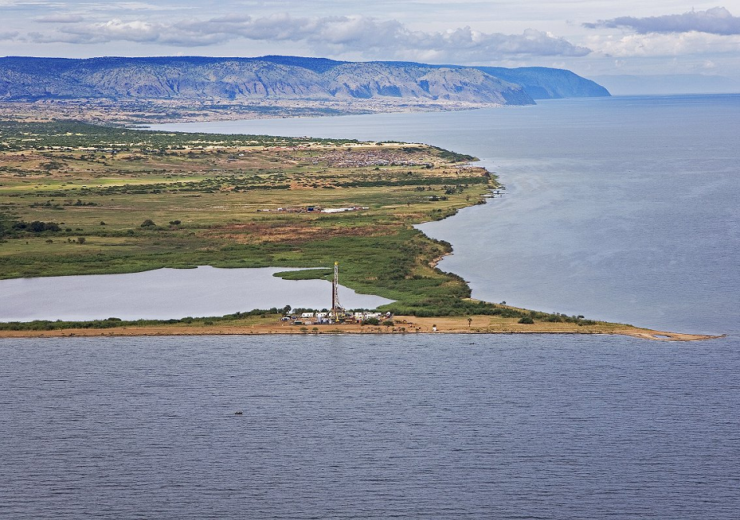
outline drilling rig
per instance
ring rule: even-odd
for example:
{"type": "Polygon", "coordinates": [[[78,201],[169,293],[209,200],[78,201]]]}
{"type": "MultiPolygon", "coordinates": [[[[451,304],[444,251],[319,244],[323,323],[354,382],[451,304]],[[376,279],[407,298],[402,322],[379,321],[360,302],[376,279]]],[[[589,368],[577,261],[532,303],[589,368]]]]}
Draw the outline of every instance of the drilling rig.
{"type": "Polygon", "coordinates": [[[334,267],[334,275],[332,285],[332,299],[331,316],[334,322],[337,322],[344,317],[345,311],[341,306],[339,299],[338,291],[339,283],[339,279],[338,262],[335,262],[334,267]]]}

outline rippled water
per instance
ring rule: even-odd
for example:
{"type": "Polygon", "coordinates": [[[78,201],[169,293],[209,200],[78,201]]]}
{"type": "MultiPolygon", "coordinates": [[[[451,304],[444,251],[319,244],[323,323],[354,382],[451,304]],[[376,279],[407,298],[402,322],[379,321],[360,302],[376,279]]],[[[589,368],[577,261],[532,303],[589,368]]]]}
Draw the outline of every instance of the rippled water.
{"type": "Polygon", "coordinates": [[[730,520],[740,511],[740,424],[739,393],[740,349],[731,340],[671,345],[625,338],[521,336],[409,336],[362,336],[143,338],[0,340],[0,453],[0,518],[435,518],[560,519],[628,518],[730,520]]]}

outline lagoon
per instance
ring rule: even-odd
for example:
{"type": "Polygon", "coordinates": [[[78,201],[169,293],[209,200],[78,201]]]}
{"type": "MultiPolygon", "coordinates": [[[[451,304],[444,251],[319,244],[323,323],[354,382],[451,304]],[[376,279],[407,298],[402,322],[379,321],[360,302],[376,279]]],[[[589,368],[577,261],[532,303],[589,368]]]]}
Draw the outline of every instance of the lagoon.
{"type": "MultiPolygon", "coordinates": [[[[125,320],[148,319],[179,319],[187,316],[198,317],[218,316],[257,309],[282,308],[287,305],[297,308],[331,308],[331,282],[323,280],[284,280],[272,275],[294,269],[284,268],[226,269],[203,266],[195,269],[162,269],[138,273],[14,279],[0,281],[0,321],[64,320],[69,321],[103,319],[114,317],[125,320]]],[[[340,285],[339,292],[340,300],[347,309],[360,308],[372,309],[392,301],[378,296],[360,294],[340,285]]]]}

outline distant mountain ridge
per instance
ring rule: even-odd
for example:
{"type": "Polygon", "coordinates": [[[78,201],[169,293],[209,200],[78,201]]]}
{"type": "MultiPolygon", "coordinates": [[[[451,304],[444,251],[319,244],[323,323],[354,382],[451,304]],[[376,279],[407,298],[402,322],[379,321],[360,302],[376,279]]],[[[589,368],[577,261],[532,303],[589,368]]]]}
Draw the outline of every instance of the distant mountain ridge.
{"type": "Polygon", "coordinates": [[[528,94],[534,99],[553,99],[575,97],[607,97],[611,95],[608,90],[594,81],[581,77],[569,70],[539,67],[526,67],[510,69],[498,67],[475,67],[476,69],[506,81],[521,85],[528,94]]]}
{"type": "Polygon", "coordinates": [[[285,56],[266,56],[258,58],[154,57],[139,58],[113,57],[82,59],[12,57],[0,58],[0,100],[84,99],[147,100],[153,99],[255,101],[266,99],[327,100],[380,99],[520,105],[533,104],[535,98],[609,95],[606,89],[569,71],[543,68],[513,69],[486,67],[443,66],[395,62],[345,62],[326,59],[285,56]]]}

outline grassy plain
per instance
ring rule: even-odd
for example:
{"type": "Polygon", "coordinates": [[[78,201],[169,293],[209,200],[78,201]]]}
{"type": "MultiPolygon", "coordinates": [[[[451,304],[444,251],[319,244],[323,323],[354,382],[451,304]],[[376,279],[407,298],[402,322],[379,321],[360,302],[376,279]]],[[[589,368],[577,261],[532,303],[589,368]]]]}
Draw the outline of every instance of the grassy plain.
{"type": "MultiPolygon", "coordinates": [[[[412,228],[413,224],[446,217],[467,205],[478,203],[496,181],[485,169],[468,165],[470,158],[425,145],[243,136],[162,133],[99,127],[74,123],[6,123],[0,125],[0,277],[5,278],[102,273],[132,272],[164,267],[187,268],[205,264],[221,267],[319,267],[341,262],[344,283],[360,291],[379,294],[397,300],[400,307],[436,312],[470,295],[463,280],[433,268],[434,260],[450,251],[449,245],[431,240],[412,228]],[[342,213],[323,213],[320,208],[360,208],[342,213]]],[[[328,277],[328,270],[310,275],[328,277]]]]}

